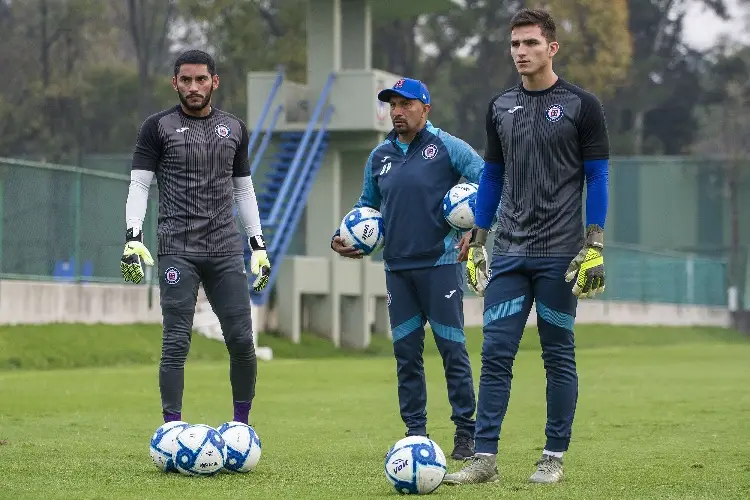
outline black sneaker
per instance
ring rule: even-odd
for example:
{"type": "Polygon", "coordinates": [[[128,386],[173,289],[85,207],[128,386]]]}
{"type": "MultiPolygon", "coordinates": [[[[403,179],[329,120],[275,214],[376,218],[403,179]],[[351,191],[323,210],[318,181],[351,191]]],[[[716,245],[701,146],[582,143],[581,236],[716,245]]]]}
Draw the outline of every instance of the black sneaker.
{"type": "Polygon", "coordinates": [[[468,434],[462,432],[460,433],[456,433],[454,437],[454,448],[451,454],[451,458],[458,460],[466,460],[474,456],[474,439],[468,434]]]}
{"type": "MultiPolygon", "coordinates": [[[[407,431],[404,436],[405,437],[413,436],[418,435],[423,435],[421,434],[411,434],[407,431]]],[[[386,453],[384,457],[385,458],[387,458],[388,454],[389,452],[390,454],[390,448],[386,453]]],[[[429,434],[424,434],[425,437],[429,438],[429,434]]]]}

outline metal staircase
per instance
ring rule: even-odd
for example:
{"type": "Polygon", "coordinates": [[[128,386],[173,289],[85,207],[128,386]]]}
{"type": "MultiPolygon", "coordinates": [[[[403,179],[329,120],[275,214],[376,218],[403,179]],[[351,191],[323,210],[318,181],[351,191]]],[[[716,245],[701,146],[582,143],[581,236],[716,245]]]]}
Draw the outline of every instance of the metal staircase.
{"type": "MultiPolygon", "coordinates": [[[[329,135],[326,129],[333,113],[333,107],[326,104],[329,91],[335,75],[331,74],[318,99],[316,106],[304,131],[279,132],[278,137],[281,141],[267,172],[261,179],[254,177],[256,192],[264,237],[272,267],[269,282],[265,289],[260,292],[251,291],[252,303],[258,306],[264,305],[268,300],[289,247],[290,242],[304,210],[308,196],[326,153],[329,135]]],[[[254,157],[250,171],[255,174],[267,147],[277,119],[282,110],[280,105],[275,111],[272,121],[254,157]]],[[[277,88],[276,83],[259,119],[259,124],[254,131],[250,143],[251,149],[268,113],[277,88]]],[[[248,274],[249,283],[253,283],[254,275],[248,274]]],[[[282,79],[277,78],[279,87],[282,79]]]]}

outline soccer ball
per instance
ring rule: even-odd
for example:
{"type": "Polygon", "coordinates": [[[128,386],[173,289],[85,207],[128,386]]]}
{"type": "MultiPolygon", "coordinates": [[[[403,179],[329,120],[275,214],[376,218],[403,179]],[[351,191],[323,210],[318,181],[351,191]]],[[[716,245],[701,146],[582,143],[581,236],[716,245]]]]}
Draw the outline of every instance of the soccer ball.
{"type": "Polygon", "coordinates": [[[443,215],[448,224],[454,229],[462,231],[467,230],[472,228],[474,224],[474,211],[476,200],[478,185],[474,183],[461,183],[451,188],[444,197],[443,202],[443,215]]]}
{"type": "Polygon", "coordinates": [[[210,476],[219,472],[225,465],[227,451],[226,444],[217,430],[207,425],[201,424],[195,424],[184,429],[176,436],[177,446],[174,461],[179,472],[185,475],[202,476],[210,476]]]}
{"type": "Polygon", "coordinates": [[[368,207],[361,207],[351,210],[343,219],[340,226],[340,235],[347,246],[352,246],[363,251],[365,255],[369,255],[382,249],[384,245],[384,228],[382,215],[379,211],[368,207]]]}
{"type": "Polygon", "coordinates": [[[408,436],[396,442],[387,455],[385,461],[385,474],[388,480],[397,492],[404,494],[429,494],[436,490],[440,485],[446,473],[446,458],[440,447],[433,441],[427,437],[421,436],[408,436]]]}
{"type": "Polygon", "coordinates": [[[244,473],[253,470],[259,462],[261,455],[261,442],[259,437],[253,428],[246,424],[234,421],[230,421],[223,424],[217,429],[226,444],[227,449],[224,467],[226,471],[244,473]]]}
{"type": "Polygon", "coordinates": [[[150,441],[150,456],[155,466],[163,472],[177,472],[174,462],[174,456],[177,450],[176,436],[184,429],[190,426],[188,423],[181,421],[172,421],[164,424],[157,428],[150,441]]]}

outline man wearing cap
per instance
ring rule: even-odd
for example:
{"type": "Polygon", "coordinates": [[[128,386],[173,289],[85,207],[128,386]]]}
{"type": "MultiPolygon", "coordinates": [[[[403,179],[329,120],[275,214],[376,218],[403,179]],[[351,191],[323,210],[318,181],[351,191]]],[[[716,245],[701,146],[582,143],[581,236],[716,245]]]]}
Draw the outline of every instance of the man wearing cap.
{"type": "MultiPolygon", "coordinates": [[[[478,183],[484,166],[482,158],[464,141],[432,125],[428,118],[431,107],[429,90],[421,81],[404,78],[378,94],[378,100],[389,103],[393,130],[370,154],[365,165],[362,193],[355,207],[371,207],[382,212],[385,232],[384,258],[389,312],[397,374],[400,415],[407,428],[406,435],[427,435],[426,388],[422,354],[424,348],[425,324],[429,322],[444,365],[448,396],[452,409],[451,419],[456,427],[452,458],[462,460],[474,455],[475,394],[471,367],[465,344],[463,307],[464,281],[463,265],[458,262],[457,245],[462,235],[449,226],[443,217],[442,204],[444,195],[463,178],[470,182],[478,183]]],[[[331,248],[343,257],[362,258],[362,251],[345,246],[337,230],[332,239],[331,248]]]]}

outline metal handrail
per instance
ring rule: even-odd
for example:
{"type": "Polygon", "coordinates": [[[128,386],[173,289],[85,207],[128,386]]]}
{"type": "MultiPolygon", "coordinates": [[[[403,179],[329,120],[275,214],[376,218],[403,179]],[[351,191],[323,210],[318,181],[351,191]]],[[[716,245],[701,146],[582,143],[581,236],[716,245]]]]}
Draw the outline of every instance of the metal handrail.
{"type": "Polygon", "coordinates": [[[253,148],[262,128],[273,101],[284,79],[284,70],[283,66],[278,66],[276,79],[275,79],[268,98],[265,103],[263,109],[256,125],[251,134],[248,145],[248,156],[250,156],[253,148]]]}
{"type": "MultiPolygon", "coordinates": [[[[304,164],[305,172],[295,188],[294,199],[307,199],[314,181],[315,174],[324,161],[322,157],[315,161],[318,149],[326,132],[326,127],[332,116],[334,110],[333,106],[329,106],[325,112],[319,129],[314,140],[312,152],[304,164]]],[[[292,222],[292,218],[297,219],[304,208],[305,204],[299,203],[288,203],[280,226],[274,230],[275,235],[269,249],[277,260],[281,257],[286,255],[288,247],[292,238],[292,232],[287,229],[292,222]]],[[[271,275],[265,289],[257,295],[258,299],[255,303],[262,303],[271,292],[278,276],[278,267],[271,275]]]]}
{"type": "MultiPolygon", "coordinates": [[[[329,106],[326,110],[316,136],[310,149],[311,153],[307,157],[299,177],[299,181],[296,185],[286,206],[278,228],[275,234],[284,235],[292,234],[286,230],[291,221],[292,210],[301,208],[299,200],[303,199],[301,196],[309,183],[309,179],[310,169],[314,161],[321,143],[326,131],[326,127],[332,116],[334,110],[333,106],[329,106]]],[[[319,161],[323,161],[322,157],[319,161]]]]}
{"type": "Polygon", "coordinates": [[[257,169],[268,145],[272,134],[275,128],[278,119],[283,109],[283,105],[279,105],[276,110],[260,144],[258,149],[255,154],[251,166],[251,176],[254,176],[257,169]]]}
{"type": "Polygon", "coordinates": [[[331,85],[335,78],[335,73],[332,72],[329,77],[321,92],[312,115],[309,121],[291,164],[269,215],[268,219],[261,222],[265,226],[275,225],[278,220],[280,212],[291,185],[297,178],[297,171],[300,167],[302,157],[306,152],[306,147],[324,104],[326,102],[331,85]]]}

